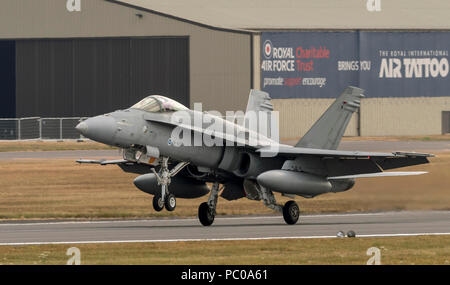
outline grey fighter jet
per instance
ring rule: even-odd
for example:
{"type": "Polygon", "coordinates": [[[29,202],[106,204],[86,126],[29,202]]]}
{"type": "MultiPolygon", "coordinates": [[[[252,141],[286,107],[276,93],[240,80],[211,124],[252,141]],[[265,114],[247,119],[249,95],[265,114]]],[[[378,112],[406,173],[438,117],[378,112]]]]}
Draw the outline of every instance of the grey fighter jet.
{"type": "MultiPolygon", "coordinates": [[[[90,118],[79,123],[75,128],[84,136],[98,142],[121,148],[124,158],[120,160],[93,160],[79,159],[79,163],[115,164],[124,171],[140,174],[134,181],[136,187],[153,196],[153,206],[156,211],[166,210],[173,211],[176,206],[176,198],[196,198],[209,194],[209,199],[198,207],[198,216],[202,225],[210,226],[214,221],[219,193],[224,199],[233,200],[244,198],[263,201],[264,205],[282,213],[286,224],[294,224],[299,220],[300,210],[296,202],[292,200],[283,205],[277,204],[273,191],[292,198],[298,195],[308,199],[324,193],[347,191],[355,185],[355,178],[422,174],[426,172],[382,172],[391,169],[427,163],[431,154],[396,152],[385,153],[336,150],[353,113],[359,108],[363,90],[355,87],[347,87],[342,93],[295,146],[284,145],[256,128],[249,126],[247,118],[251,114],[272,114],[273,108],[269,94],[261,91],[251,90],[243,122],[238,122],[207,112],[192,110],[169,98],[157,95],[149,96],[129,108],[90,118]],[[206,183],[212,184],[210,190],[206,183]]],[[[272,125],[264,121],[268,116],[253,116],[259,125],[272,125]]]]}

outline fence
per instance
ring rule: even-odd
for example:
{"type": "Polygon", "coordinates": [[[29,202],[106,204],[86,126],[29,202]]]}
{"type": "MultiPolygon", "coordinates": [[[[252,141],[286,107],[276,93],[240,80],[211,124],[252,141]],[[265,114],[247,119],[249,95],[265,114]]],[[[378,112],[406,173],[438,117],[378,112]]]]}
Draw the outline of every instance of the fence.
{"type": "Polygon", "coordinates": [[[69,139],[81,139],[83,138],[75,128],[76,125],[85,118],[80,117],[58,118],[49,118],[32,117],[28,118],[14,118],[0,119],[0,140],[29,140],[40,139],[44,140],[48,139],[50,140],[54,139],[58,140],[69,139]]]}

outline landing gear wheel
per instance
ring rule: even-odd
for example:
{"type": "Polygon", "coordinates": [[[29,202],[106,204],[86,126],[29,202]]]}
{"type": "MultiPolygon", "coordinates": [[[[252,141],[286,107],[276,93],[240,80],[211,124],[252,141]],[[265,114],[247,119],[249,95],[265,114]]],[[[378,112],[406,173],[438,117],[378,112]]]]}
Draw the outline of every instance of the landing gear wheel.
{"type": "Polygon", "coordinates": [[[298,221],[300,213],[300,210],[296,202],[294,201],[289,201],[284,205],[283,210],[283,216],[286,223],[290,225],[296,224],[297,220],[298,221]]]}
{"type": "Polygon", "coordinates": [[[211,226],[214,221],[215,216],[212,209],[209,207],[208,203],[204,202],[205,203],[200,204],[198,211],[198,216],[200,221],[203,226],[211,226]]]}
{"type": "Polygon", "coordinates": [[[164,207],[164,202],[161,197],[160,195],[155,195],[153,198],[153,206],[154,210],[158,212],[162,210],[164,207]]]}
{"type": "Polygon", "coordinates": [[[176,206],[176,199],[174,195],[172,194],[170,194],[166,196],[165,202],[165,206],[168,211],[172,211],[175,210],[176,206]]]}

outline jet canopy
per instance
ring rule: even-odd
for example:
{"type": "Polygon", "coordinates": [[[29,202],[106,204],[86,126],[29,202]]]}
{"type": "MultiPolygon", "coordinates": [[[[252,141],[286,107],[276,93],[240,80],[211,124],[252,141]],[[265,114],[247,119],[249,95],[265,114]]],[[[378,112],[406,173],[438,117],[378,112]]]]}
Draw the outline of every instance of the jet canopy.
{"type": "Polygon", "coordinates": [[[134,105],[129,108],[144,110],[148,112],[158,113],[165,112],[171,112],[184,110],[188,110],[188,108],[181,104],[176,101],[166,97],[158,95],[152,95],[143,99],[134,105]]]}

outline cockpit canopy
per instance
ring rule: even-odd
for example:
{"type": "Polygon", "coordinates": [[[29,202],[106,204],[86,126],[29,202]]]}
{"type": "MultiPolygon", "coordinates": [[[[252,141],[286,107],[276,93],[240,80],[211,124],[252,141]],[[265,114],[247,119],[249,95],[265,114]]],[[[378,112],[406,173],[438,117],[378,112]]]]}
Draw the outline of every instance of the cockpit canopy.
{"type": "Polygon", "coordinates": [[[152,95],[143,99],[137,103],[130,107],[130,108],[143,110],[149,112],[159,113],[164,112],[173,112],[177,111],[188,110],[188,108],[172,99],[159,95],[152,95]]]}

